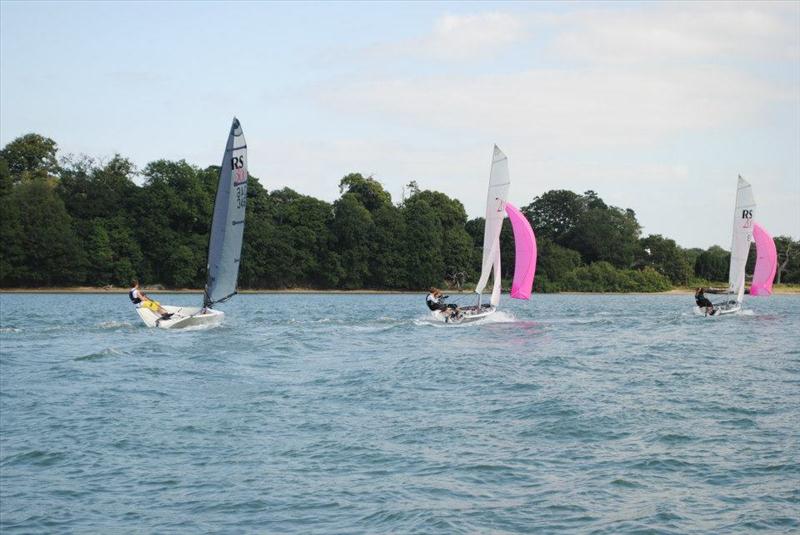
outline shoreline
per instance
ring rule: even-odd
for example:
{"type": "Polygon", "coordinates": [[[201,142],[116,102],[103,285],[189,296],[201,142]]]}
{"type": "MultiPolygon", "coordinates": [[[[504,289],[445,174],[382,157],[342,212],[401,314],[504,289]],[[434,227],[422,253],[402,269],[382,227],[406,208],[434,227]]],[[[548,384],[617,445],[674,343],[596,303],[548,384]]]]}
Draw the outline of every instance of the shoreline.
{"type": "MultiPolygon", "coordinates": [[[[426,294],[425,290],[414,291],[361,289],[355,290],[326,290],[302,288],[292,288],[279,290],[240,290],[238,294],[321,294],[344,295],[415,295],[426,294]]],[[[19,294],[23,293],[40,294],[127,294],[128,289],[119,287],[48,287],[26,288],[0,288],[0,294],[19,294]]],[[[536,293],[537,296],[546,295],[694,295],[694,289],[678,287],[664,292],[572,292],[536,293]]],[[[201,294],[203,289],[161,289],[144,287],[145,293],[162,294],[201,294]]],[[[800,295],[800,285],[782,286],[773,289],[774,295],[800,295]]],[[[459,295],[470,295],[475,292],[469,291],[447,290],[450,294],[459,295]]]]}

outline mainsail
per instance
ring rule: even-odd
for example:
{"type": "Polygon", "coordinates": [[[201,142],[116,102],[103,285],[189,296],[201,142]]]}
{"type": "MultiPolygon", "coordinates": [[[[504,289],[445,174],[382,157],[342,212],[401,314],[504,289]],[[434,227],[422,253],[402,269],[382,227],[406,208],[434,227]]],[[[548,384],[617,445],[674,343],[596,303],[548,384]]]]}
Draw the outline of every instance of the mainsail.
{"type": "Polygon", "coordinates": [[[495,144],[491,169],[487,199],[483,247],[483,254],[481,275],[475,289],[476,293],[481,294],[486,287],[490,273],[494,270],[494,279],[491,304],[495,306],[499,304],[501,287],[500,264],[500,244],[499,239],[505,212],[505,205],[510,183],[507,157],[495,144]]]}
{"type": "Polygon", "coordinates": [[[534,279],[537,256],[537,247],[534,232],[527,218],[512,203],[506,203],[505,209],[511,222],[514,235],[515,249],[515,271],[510,294],[512,298],[526,300],[530,298],[534,279]]]}
{"type": "Polygon", "coordinates": [[[753,228],[753,234],[756,245],[757,258],[750,290],[750,294],[754,296],[760,296],[771,295],[773,282],[777,268],[777,252],[774,240],[764,228],[759,223],[754,223],[753,228]]]}
{"type": "Polygon", "coordinates": [[[209,244],[207,271],[208,275],[204,298],[204,307],[210,307],[235,295],[236,291],[244,227],[247,190],[247,145],[238,119],[234,118],[230,131],[220,171],[209,244]]]}
{"type": "Polygon", "coordinates": [[[753,219],[756,205],[752,193],[751,185],[739,175],[733,225],[733,231],[729,272],[729,292],[736,295],[736,301],[741,303],[743,297],[745,285],[745,268],[753,236],[753,219]]]}

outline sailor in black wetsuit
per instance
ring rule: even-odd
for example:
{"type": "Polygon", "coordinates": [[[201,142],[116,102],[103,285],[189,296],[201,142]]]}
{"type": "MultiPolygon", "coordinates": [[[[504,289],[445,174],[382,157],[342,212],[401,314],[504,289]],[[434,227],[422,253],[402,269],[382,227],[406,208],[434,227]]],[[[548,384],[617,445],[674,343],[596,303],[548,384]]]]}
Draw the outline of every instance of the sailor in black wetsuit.
{"type": "Polygon", "coordinates": [[[713,315],[716,311],[713,304],[709,299],[704,296],[704,290],[702,287],[696,289],[695,298],[696,304],[700,309],[705,309],[705,315],[713,315]]]}

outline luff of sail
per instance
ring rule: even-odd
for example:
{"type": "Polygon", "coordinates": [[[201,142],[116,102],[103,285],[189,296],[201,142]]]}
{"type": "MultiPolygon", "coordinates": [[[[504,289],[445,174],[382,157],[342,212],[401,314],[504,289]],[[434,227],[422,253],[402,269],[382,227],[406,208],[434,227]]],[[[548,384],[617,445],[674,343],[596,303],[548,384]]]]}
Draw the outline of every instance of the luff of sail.
{"type": "Polygon", "coordinates": [[[511,203],[507,202],[505,208],[513,228],[515,247],[515,270],[510,295],[514,299],[530,299],[535,273],[537,257],[537,246],[534,232],[527,218],[511,203]]]}
{"type": "Polygon", "coordinates": [[[505,213],[505,205],[510,184],[507,156],[495,145],[494,147],[487,198],[483,246],[482,268],[480,277],[475,289],[476,294],[482,293],[494,268],[494,281],[491,304],[496,306],[499,302],[500,292],[500,249],[499,238],[505,213]]]}
{"type": "Polygon", "coordinates": [[[204,306],[208,307],[232,297],[236,292],[244,228],[247,191],[247,146],[239,120],[234,117],[228,138],[221,166],[214,208],[209,245],[207,271],[208,275],[204,298],[204,306]]]}
{"type": "Polygon", "coordinates": [[[772,294],[772,286],[775,276],[777,268],[777,252],[774,240],[766,230],[759,223],[754,223],[753,228],[753,235],[756,246],[756,262],[752,281],[750,289],[750,294],[754,296],[767,296],[772,294]]]}
{"type": "Polygon", "coordinates": [[[740,176],[738,177],[736,203],[734,214],[731,253],[729,272],[729,292],[736,295],[736,301],[740,303],[743,297],[745,285],[745,268],[753,235],[753,219],[756,206],[752,192],[751,185],[740,176]]]}

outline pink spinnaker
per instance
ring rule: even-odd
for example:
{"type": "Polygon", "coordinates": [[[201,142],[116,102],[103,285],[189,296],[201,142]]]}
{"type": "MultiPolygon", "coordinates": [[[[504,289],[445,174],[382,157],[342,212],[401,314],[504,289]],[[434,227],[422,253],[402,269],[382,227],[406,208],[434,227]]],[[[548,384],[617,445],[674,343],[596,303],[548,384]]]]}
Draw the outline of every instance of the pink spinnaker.
{"type": "Polygon", "coordinates": [[[515,270],[510,297],[517,299],[530,299],[535,273],[537,255],[537,249],[535,236],[532,228],[526,217],[512,204],[506,203],[505,208],[512,225],[515,244],[515,270]]]}
{"type": "Polygon", "coordinates": [[[756,244],[756,250],[757,258],[750,290],[750,295],[757,296],[771,295],[773,282],[776,273],[777,265],[777,256],[776,247],[773,239],[765,229],[754,221],[753,230],[753,237],[756,244]]]}

